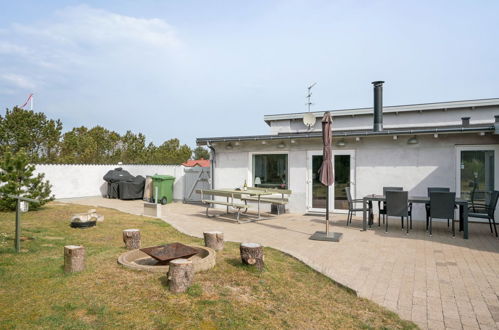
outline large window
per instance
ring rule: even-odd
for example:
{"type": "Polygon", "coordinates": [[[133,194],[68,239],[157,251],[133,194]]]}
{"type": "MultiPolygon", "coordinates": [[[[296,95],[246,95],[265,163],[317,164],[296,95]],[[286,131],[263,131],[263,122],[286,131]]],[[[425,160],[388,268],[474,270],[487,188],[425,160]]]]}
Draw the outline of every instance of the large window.
{"type": "Polygon", "coordinates": [[[461,196],[470,200],[477,202],[487,203],[491,193],[494,189],[494,167],[494,150],[463,150],[461,153],[461,165],[460,169],[461,173],[460,177],[461,179],[461,196]]]}
{"type": "Polygon", "coordinates": [[[255,187],[271,188],[288,189],[288,154],[259,154],[257,155],[253,155],[253,183],[255,187]]]}

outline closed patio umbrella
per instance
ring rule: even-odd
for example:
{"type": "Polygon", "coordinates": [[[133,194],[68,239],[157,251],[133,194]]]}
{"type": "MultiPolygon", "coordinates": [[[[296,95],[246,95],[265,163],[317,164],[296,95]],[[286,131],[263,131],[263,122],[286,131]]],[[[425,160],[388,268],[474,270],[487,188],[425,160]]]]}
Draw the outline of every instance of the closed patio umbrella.
{"type": "MultiPolygon", "coordinates": [[[[334,181],[334,176],[332,162],[332,120],[330,112],[326,112],[322,120],[322,129],[323,151],[323,160],[321,166],[319,170],[320,178],[321,183],[327,186],[333,185],[334,181]]],[[[328,209],[328,202],[326,207],[328,209]]]]}
{"type": "Polygon", "coordinates": [[[316,240],[337,241],[341,240],[342,233],[330,233],[329,228],[329,186],[333,185],[334,181],[334,177],[332,159],[332,118],[330,112],[325,112],[322,122],[323,157],[323,161],[319,170],[319,181],[327,187],[326,192],[326,232],[318,231],[311,236],[310,239],[316,240]]]}

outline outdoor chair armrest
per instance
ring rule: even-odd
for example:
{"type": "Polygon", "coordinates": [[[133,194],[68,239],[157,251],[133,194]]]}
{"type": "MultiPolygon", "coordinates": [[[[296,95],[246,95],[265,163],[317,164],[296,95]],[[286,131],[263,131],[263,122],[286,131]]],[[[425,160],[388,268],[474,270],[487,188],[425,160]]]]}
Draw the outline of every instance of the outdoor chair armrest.
{"type": "Polygon", "coordinates": [[[489,217],[487,213],[483,213],[479,212],[475,213],[471,212],[467,215],[470,217],[481,218],[485,219],[489,219],[489,217]]]}
{"type": "Polygon", "coordinates": [[[479,202],[475,202],[473,203],[472,203],[468,206],[469,208],[476,207],[487,207],[488,205],[489,204],[479,202]]]}
{"type": "Polygon", "coordinates": [[[490,208],[488,204],[480,203],[473,203],[473,204],[468,206],[468,210],[473,212],[476,213],[482,213],[478,211],[483,211],[484,214],[488,212],[490,208]]]}
{"type": "Polygon", "coordinates": [[[480,205],[475,207],[478,209],[488,211],[492,208],[491,207],[487,205],[480,205]]]}

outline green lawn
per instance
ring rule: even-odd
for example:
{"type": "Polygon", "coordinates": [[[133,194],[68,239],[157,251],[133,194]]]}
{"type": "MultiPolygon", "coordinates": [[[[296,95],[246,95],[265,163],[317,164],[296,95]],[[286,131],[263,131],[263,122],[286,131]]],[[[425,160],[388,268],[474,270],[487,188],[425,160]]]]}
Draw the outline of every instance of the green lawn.
{"type": "Polygon", "coordinates": [[[395,314],[338,286],[328,278],[316,272],[301,262],[277,250],[265,248],[266,268],[261,272],[240,264],[238,244],[227,242],[225,250],[217,255],[217,264],[214,269],[195,275],[195,283],[186,294],[172,294],[168,292],[165,274],[156,274],[129,270],[117,264],[117,257],[123,252],[122,229],[140,228],[143,247],[174,242],[202,245],[202,240],[183,235],[164,222],[150,218],[131,215],[108,209],[98,209],[105,217],[105,221],[90,229],[73,229],[69,227],[70,214],[87,211],[88,207],[53,203],[40,210],[23,214],[22,233],[27,239],[22,242],[22,253],[16,254],[13,249],[14,227],[14,213],[0,213],[0,329],[20,328],[69,329],[92,328],[190,328],[194,329],[255,328],[416,328],[413,323],[402,320],[395,314]],[[87,250],[86,271],[66,276],[63,272],[63,245],[82,244],[87,250]]]}

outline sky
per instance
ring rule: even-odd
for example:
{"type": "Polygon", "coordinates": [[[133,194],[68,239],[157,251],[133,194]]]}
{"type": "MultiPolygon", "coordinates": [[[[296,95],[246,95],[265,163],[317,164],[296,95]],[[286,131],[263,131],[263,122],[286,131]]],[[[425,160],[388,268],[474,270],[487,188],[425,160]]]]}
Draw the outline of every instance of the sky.
{"type": "Polygon", "coordinates": [[[83,125],[89,127],[99,125],[123,133],[128,130],[145,133],[149,141],[159,144],[171,138],[179,138],[181,142],[193,146],[197,137],[267,134],[270,130],[263,120],[263,115],[306,111],[306,88],[313,82],[312,111],[372,106],[372,81],[384,79],[384,105],[396,105],[499,97],[499,1],[427,1],[371,0],[331,1],[307,0],[266,1],[140,0],[78,1],[0,0],[0,108],[4,109],[23,104],[29,94],[34,93],[34,110],[43,112],[50,118],[61,119],[66,130],[83,125]]]}

